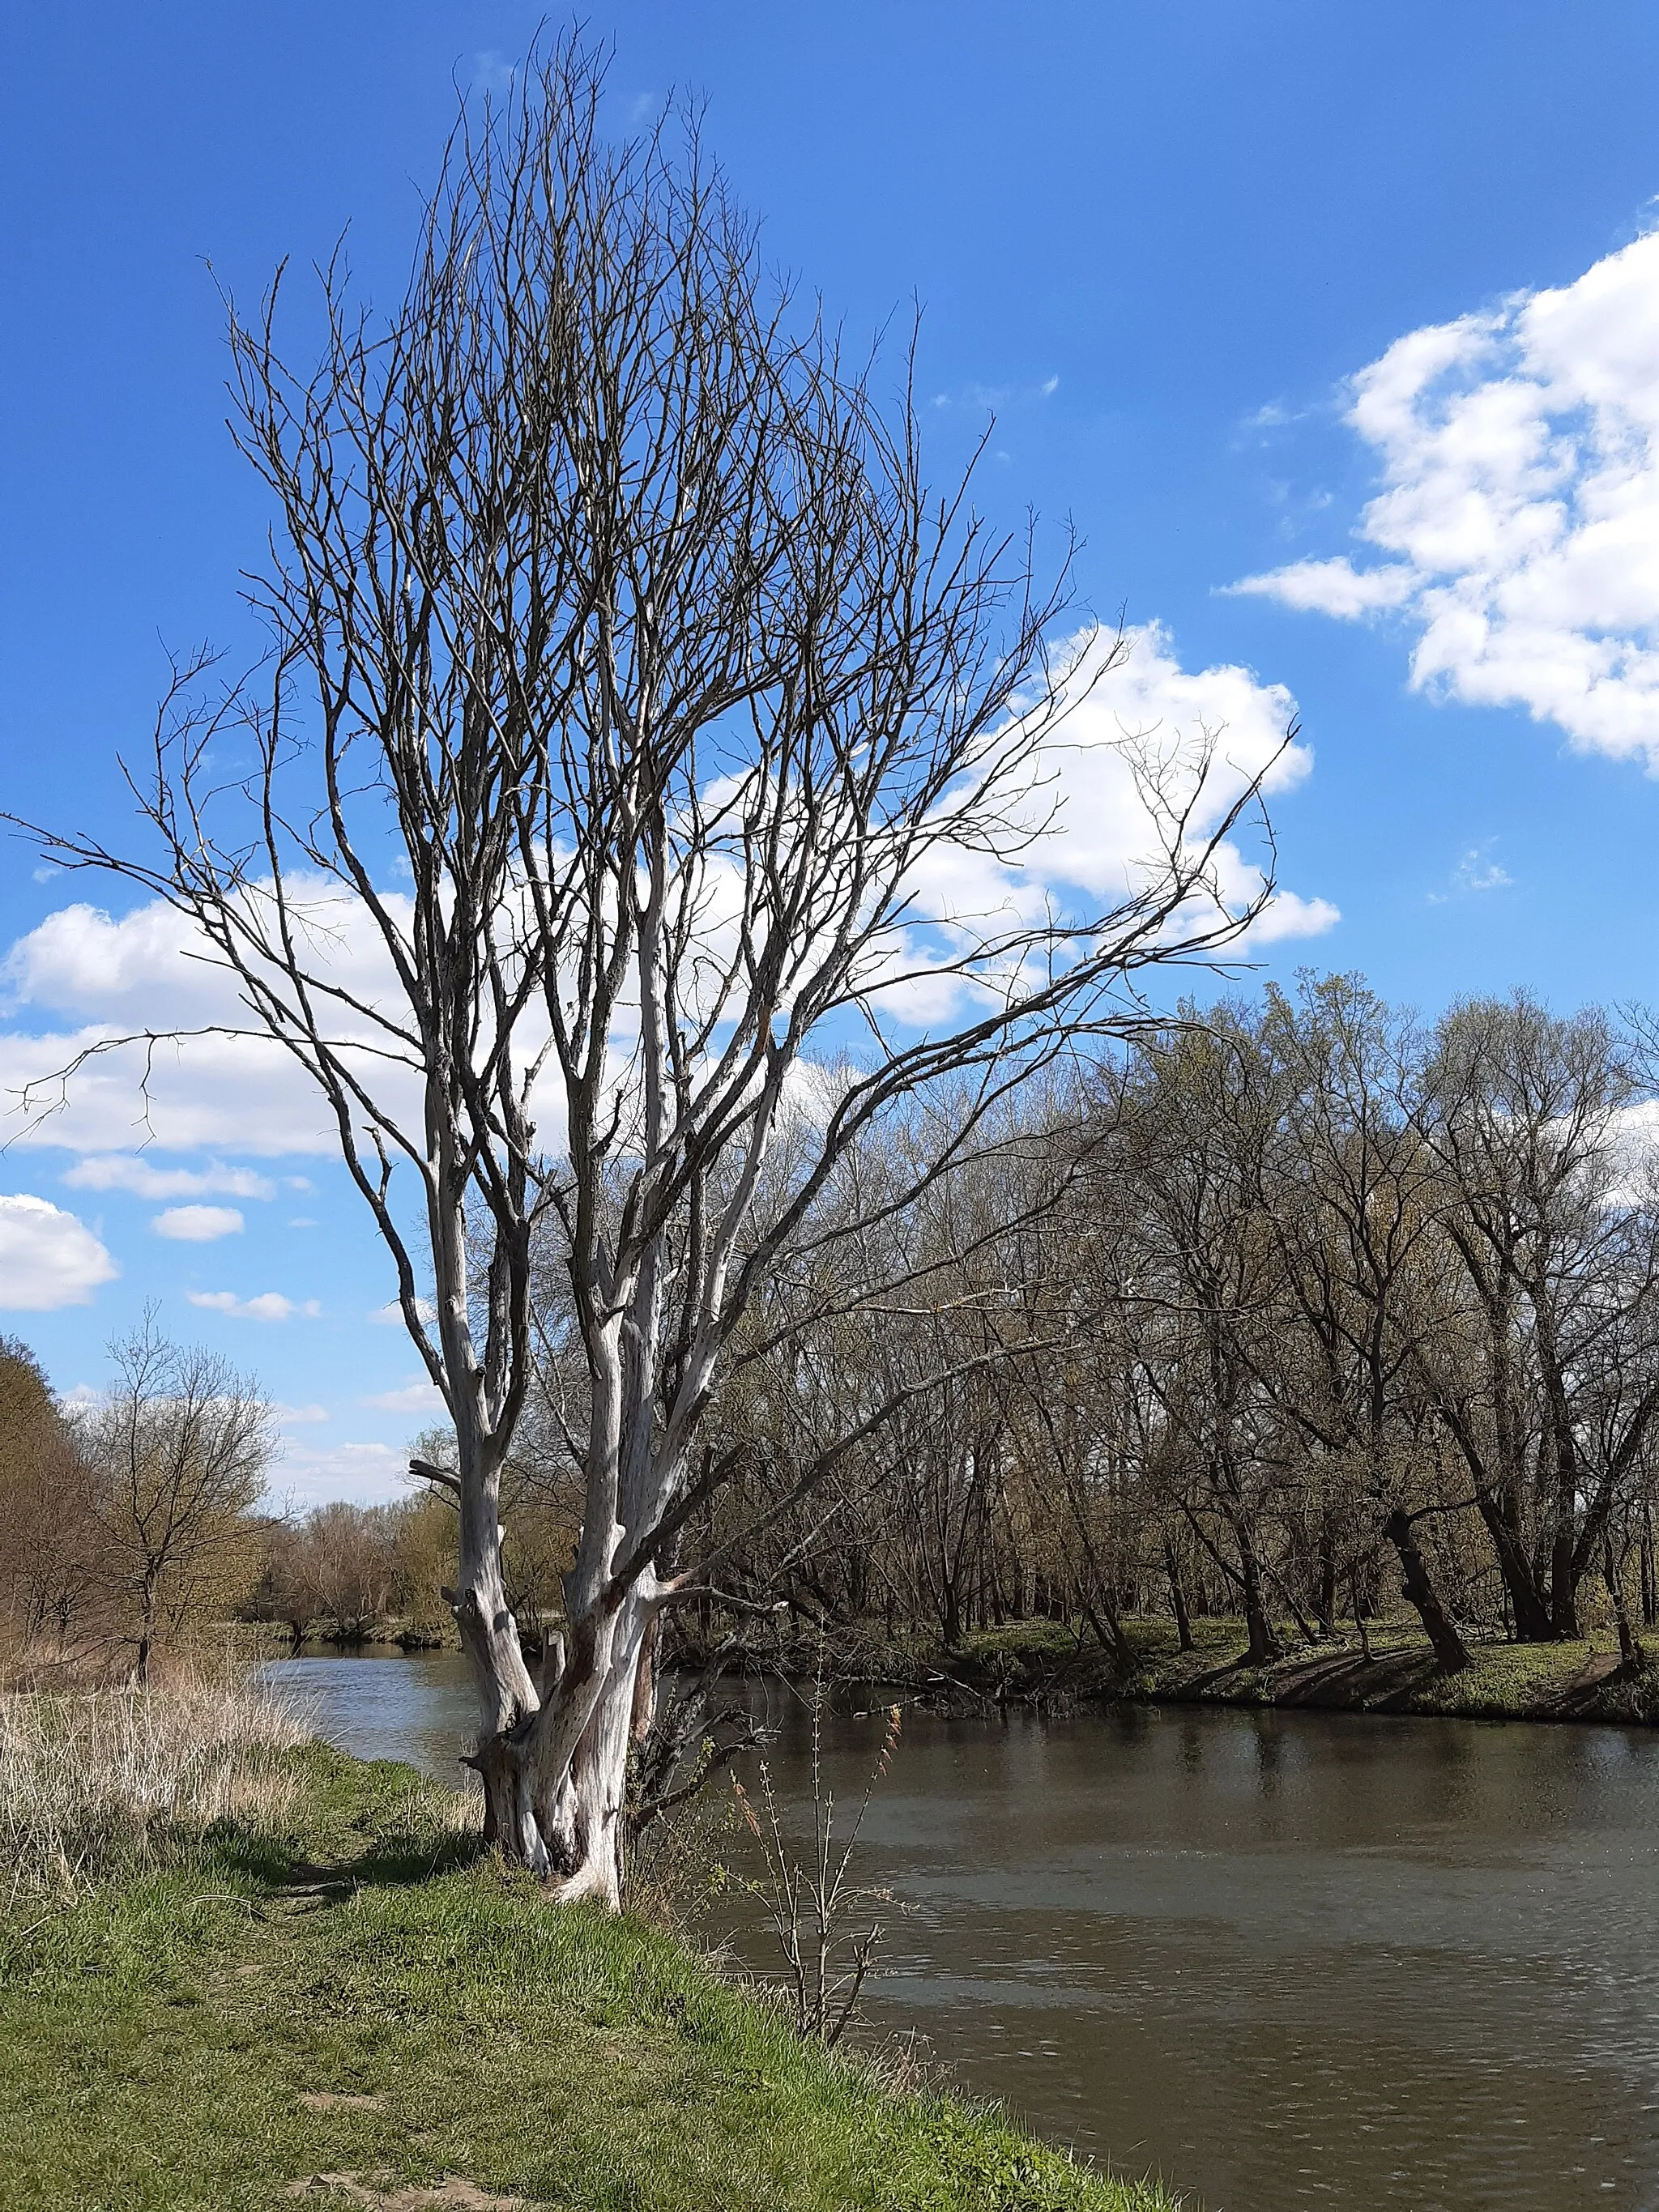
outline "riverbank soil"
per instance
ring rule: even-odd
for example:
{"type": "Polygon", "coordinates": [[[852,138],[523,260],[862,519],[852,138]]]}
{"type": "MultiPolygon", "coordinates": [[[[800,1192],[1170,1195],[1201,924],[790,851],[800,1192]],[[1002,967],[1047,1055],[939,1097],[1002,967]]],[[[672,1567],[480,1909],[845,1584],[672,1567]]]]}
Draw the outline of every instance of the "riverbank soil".
{"type": "Polygon", "coordinates": [[[451,1798],[401,1765],[364,1764],[311,1744],[281,1754],[300,1775],[299,1811],[275,1834],[221,1833],[173,1866],[83,1887],[65,1901],[16,1898],[0,1929],[0,2203],[47,2212],[227,2212],[308,2204],[324,2212],[553,2207],[623,2212],[1170,2212],[1161,2193],[1106,2182],[991,2113],[948,2096],[892,2093],[865,2063],[802,2046],[777,2011],[729,1984],[666,1936],[632,1920],[550,1906],[535,1883],[483,1858],[451,1798]]]}
{"type": "Polygon", "coordinates": [[[1124,1624],[1138,1663],[1133,1674],[1123,1671],[1091,1634],[1057,1621],[1038,1618],[974,1634],[951,1653],[887,1655],[878,1669],[947,1702],[1019,1702],[1042,1707],[1101,1705],[1124,1698],[1157,1702],[1209,1702],[1470,1717],[1649,1723],[1659,1722],[1659,1638],[1644,1640],[1648,1665],[1636,1675],[1623,1668],[1607,1637],[1538,1644],[1473,1644],[1469,1667],[1450,1675],[1439,1671],[1426,1638],[1416,1627],[1392,1622],[1368,1629],[1369,1656],[1355,1639],[1301,1646],[1268,1668],[1248,1664],[1248,1634],[1243,1620],[1207,1620],[1193,1622],[1194,1650],[1181,1652],[1173,1625],[1136,1620],[1124,1624]]]}

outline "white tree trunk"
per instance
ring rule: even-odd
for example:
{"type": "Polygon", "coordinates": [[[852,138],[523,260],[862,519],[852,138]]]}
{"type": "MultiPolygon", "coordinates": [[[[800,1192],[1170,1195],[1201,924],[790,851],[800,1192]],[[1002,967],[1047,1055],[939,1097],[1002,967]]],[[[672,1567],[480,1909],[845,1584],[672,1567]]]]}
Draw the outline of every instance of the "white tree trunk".
{"type": "MultiPolygon", "coordinates": [[[[473,1762],[483,1779],[487,1835],[509,1859],[544,1876],[561,1902],[592,1899],[610,1911],[620,1910],[623,1871],[628,1767],[631,1746],[648,1728],[654,1700],[648,1648],[652,1641],[653,1605],[636,1589],[629,1592],[610,1617],[573,1623],[563,1665],[540,1702],[514,1641],[513,1658],[531,1701],[483,1736],[473,1762]]],[[[509,1716],[514,1700],[497,1673],[484,1703],[487,1710],[509,1716]]],[[[502,1656],[499,1638],[479,1643],[487,1668],[502,1656]]]]}
{"type": "MultiPolygon", "coordinates": [[[[624,1600],[614,1628],[605,1669],[585,1724],[567,1764],[556,1750],[570,1715],[560,1712],[563,1680],[550,1698],[534,1734],[546,1747],[537,1791],[541,1832],[561,1901],[591,1899],[609,1910],[619,1910],[624,1870],[626,1793],[630,1749],[648,1726],[653,1698],[647,1651],[651,1636],[650,1612],[635,1591],[624,1600]]],[[[574,1683],[568,1692],[573,1708],[584,1694],[574,1683]]]]}

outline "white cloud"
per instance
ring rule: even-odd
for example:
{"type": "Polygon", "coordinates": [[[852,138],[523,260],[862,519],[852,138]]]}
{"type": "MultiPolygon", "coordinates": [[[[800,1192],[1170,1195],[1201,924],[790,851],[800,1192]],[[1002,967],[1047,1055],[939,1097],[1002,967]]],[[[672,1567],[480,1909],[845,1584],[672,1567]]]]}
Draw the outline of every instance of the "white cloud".
{"type": "Polygon", "coordinates": [[[262,1322],[283,1322],[297,1314],[307,1318],[319,1318],[321,1310],[319,1302],[313,1299],[299,1304],[279,1293],[266,1292],[245,1300],[228,1291],[191,1291],[186,1293],[189,1303],[197,1307],[240,1319],[249,1319],[262,1322]]]}
{"type": "Polygon", "coordinates": [[[1514,879],[1498,862],[1490,858],[1491,842],[1467,848],[1460,856],[1450,873],[1450,889],[1444,892],[1430,891],[1426,896],[1428,904],[1438,904],[1513,886],[1514,879]]]}
{"type": "Polygon", "coordinates": [[[1228,589],[1236,593],[1268,594],[1298,611],[1319,611],[1346,619],[1402,606],[1415,594],[1419,581],[1413,569],[1395,564],[1364,571],[1356,570],[1346,556],[1293,563],[1267,576],[1249,579],[1228,589]]]}
{"type": "Polygon", "coordinates": [[[504,97],[511,89],[517,73],[515,63],[494,48],[475,52],[472,57],[473,71],[471,82],[474,89],[497,98],[504,97]]]}
{"type": "Polygon", "coordinates": [[[408,1454],[381,1443],[344,1443],[314,1450],[289,1443],[282,1459],[282,1486],[299,1509],[338,1498],[365,1504],[381,1503],[407,1494],[408,1454]]]}
{"type": "MultiPolygon", "coordinates": [[[[257,1157],[330,1153],[338,1139],[315,1086],[291,1055],[264,1035],[232,1034],[255,1026],[228,971],[213,960],[185,920],[159,901],[117,917],[84,902],[61,908],[14,945],[0,971],[15,1025],[0,1035],[0,1112],[7,1140],[100,1156],[86,1187],[137,1188],[142,1195],[186,1194],[145,1186],[136,1165],[102,1166],[105,1155],[131,1155],[137,1145],[176,1153],[231,1152],[257,1157]],[[112,1042],[138,1031],[161,1035],[155,1046],[112,1042]],[[68,1064],[91,1051],[66,1087],[58,1079],[68,1064]]],[[[299,924],[317,963],[363,1006],[396,998],[396,981],[383,940],[362,906],[323,882],[295,881],[299,924]]],[[[409,1072],[380,1059],[374,1064],[377,1088],[418,1121],[417,1089],[409,1072]]],[[[347,1045],[372,1033],[363,1018],[343,1013],[336,1035],[347,1045]]],[[[244,1170],[201,1170],[224,1194],[270,1196],[270,1186],[232,1191],[223,1179],[244,1170]]],[[[387,905],[406,921],[408,898],[392,894],[387,905]]]]}
{"type": "Polygon", "coordinates": [[[331,1419],[329,1409],[318,1403],[297,1406],[278,1402],[270,1410],[283,1426],[290,1426],[323,1423],[331,1419]]]}
{"type": "Polygon", "coordinates": [[[933,395],[931,404],[939,410],[960,404],[975,412],[997,412],[1033,400],[1047,400],[1058,390],[1060,380],[1058,374],[1052,374],[1033,386],[1008,382],[992,384],[976,380],[969,382],[957,392],[941,391],[933,395]]]}
{"type": "MultiPolygon", "coordinates": [[[[404,1316],[400,1304],[395,1298],[379,1309],[370,1311],[366,1317],[374,1326],[404,1327],[404,1316]]],[[[436,1310],[430,1301],[417,1297],[416,1303],[417,1316],[422,1322],[430,1323],[436,1320],[436,1310]]]]}
{"type": "Polygon", "coordinates": [[[441,1413],[445,1409],[442,1396],[427,1377],[412,1378],[406,1385],[397,1389],[366,1397],[361,1402],[365,1407],[410,1415],[430,1415],[441,1413]]]}
{"type": "MultiPolygon", "coordinates": [[[[1276,889],[1259,918],[1253,923],[1247,934],[1249,946],[1323,934],[1340,920],[1340,909],[1331,902],[1322,897],[1304,898],[1293,891],[1276,889]]],[[[1254,896],[1255,885],[1249,883],[1243,888],[1248,895],[1254,896]]],[[[1250,871],[1259,879],[1259,871],[1250,871]]]]}
{"type": "Polygon", "coordinates": [[[33,1195],[0,1195],[0,1307],[11,1310],[48,1311],[88,1303],[98,1286],[114,1279],[119,1271],[105,1246],[76,1217],[33,1195]]]}
{"type": "Polygon", "coordinates": [[[236,1208],[195,1204],[169,1208],[152,1218],[150,1225],[155,1234],[173,1241],[207,1243],[245,1230],[244,1216],[236,1208]]]}
{"type": "Polygon", "coordinates": [[[1454,872],[1454,880],[1462,888],[1472,893],[1480,893],[1500,888],[1511,887],[1514,880],[1501,865],[1486,858],[1484,848],[1469,848],[1461,858],[1454,872]]]}
{"type": "MultiPolygon", "coordinates": [[[[173,910],[157,902],[116,916],[83,902],[59,909],[14,945],[0,969],[15,1026],[0,1034],[0,1131],[15,1142],[57,1146],[84,1156],[68,1172],[76,1188],[121,1189],[152,1198],[272,1197],[277,1178],[222,1164],[224,1153],[261,1158],[335,1152],[339,1142],[319,1094],[294,1058],[265,1036],[234,1034],[252,1021],[230,975],[173,910]],[[137,1031],[166,1036],[175,1029],[202,1032],[154,1045],[113,1042],[137,1031]],[[209,1155],[176,1166],[155,1164],[151,1152],[209,1155]],[[88,1052],[67,1090],[53,1078],[88,1052]]],[[[1300,745],[1279,751],[1296,707],[1288,691],[1236,665],[1184,670],[1165,631],[1151,623],[1131,635],[1128,651],[1079,702],[1041,768],[1032,828],[1053,804],[1056,823],[1018,861],[936,848],[931,872],[916,881],[922,911],[946,934],[971,915],[1015,915],[1034,924],[1051,908],[1073,914],[1115,904],[1144,879],[1152,823],[1122,739],[1130,734],[1181,780],[1206,732],[1216,741],[1212,774],[1189,830],[1202,839],[1255,775],[1282,792],[1308,770],[1312,756],[1300,745]]],[[[380,1033],[357,1008],[398,1005],[398,985],[384,940],[362,906],[319,878],[289,884],[316,965],[342,993],[337,1041],[346,1058],[380,1033]]],[[[404,1060],[382,1055],[361,1061],[369,1085],[410,1130],[421,1128],[419,1074],[404,1060]]],[[[1257,925],[1256,940],[1316,934],[1338,919],[1328,902],[1285,890],[1257,925]]],[[[708,866],[708,926],[735,935],[739,890],[736,866],[718,855],[708,866]]],[[[1261,871],[1239,844],[1228,843],[1218,859],[1224,893],[1237,908],[1261,892],[1261,871]]],[[[896,1018],[927,1021],[959,992],[957,983],[925,976],[889,1007],[896,1018]]],[[[1080,694],[1107,656],[1112,634],[1095,628],[1073,640],[1073,684],[1080,694]]],[[[556,1074],[548,1069],[532,1099],[532,1115],[554,1143],[563,1116],[556,1074]]],[[[629,1048],[624,1006],[616,1045],[617,1080],[625,1083],[629,1048]]],[[[517,1043],[526,1061],[545,1034],[533,1015],[517,1043]]],[[[384,895],[392,919],[408,928],[410,902],[403,892],[384,895]]],[[[938,964],[921,939],[911,948],[917,965],[938,964]]],[[[252,903],[269,895],[254,884],[244,894],[252,903]]]]}
{"type": "Polygon", "coordinates": [[[1352,380],[1348,422],[1381,459],[1382,487],[1364,509],[1357,535],[1389,560],[1367,568],[1347,558],[1302,562],[1233,587],[1349,619],[1389,608],[1404,611],[1416,632],[1410,667],[1414,688],[1480,706],[1516,706],[1560,727],[1578,749],[1642,761],[1659,775],[1659,231],[1604,258],[1570,286],[1514,295],[1495,310],[1409,332],[1352,380]]]}
{"type": "Polygon", "coordinates": [[[150,1200],[216,1194],[266,1201],[276,1194],[273,1182],[250,1169],[227,1166],[215,1161],[201,1170],[180,1168],[159,1169],[148,1159],[131,1154],[107,1155],[94,1154],[77,1162],[62,1176],[64,1183],[73,1188],[100,1190],[120,1189],[150,1200]]]}
{"type": "MultiPolygon", "coordinates": [[[[1152,762],[1182,797],[1191,794],[1205,758],[1208,770],[1188,825],[1188,845],[1212,836],[1255,777],[1268,795],[1294,787],[1312,769],[1311,750],[1285,739],[1297,712],[1291,692],[1235,664],[1188,672],[1163,626],[1151,623],[1127,634],[1126,652],[1112,659],[1113,633],[1099,627],[1078,637],[1068,685],[1073,702],[1044,761],[1042,786],[1032,796],[1033,826],[1053,816],[1022,866],[951,848],[936,848],[919,877],[920,909],[946,922],[1000,915],[1036,921],[1049,907],[1102,911],[1143,884],[1158,840],[1138,766],[1152,762]]],[[[1318,934],[1340,918],[1328,901],[1279,890],[1251,931],[1251,942],[1318,934]]],[[[1261,869],[1229,840],[1217,854],[1217,878],[1230,907],[1236,912],[1261,894],[1261,869]]],[[[907,1012],[917,1021],[935,1018],[950,1005],[957,986],[924,977],[905,986],[907,1012]]]]}

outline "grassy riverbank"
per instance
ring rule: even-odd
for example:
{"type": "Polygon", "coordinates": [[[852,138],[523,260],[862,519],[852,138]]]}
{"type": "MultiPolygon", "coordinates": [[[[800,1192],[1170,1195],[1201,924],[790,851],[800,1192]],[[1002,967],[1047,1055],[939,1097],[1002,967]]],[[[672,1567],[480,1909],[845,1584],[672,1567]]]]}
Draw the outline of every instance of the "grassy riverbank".
{"type": "Polygon", "coordinates": [[[1039,1619],[971,1636],[951,1654],[890,1654],[890,1670],[951,1702],[1028,1702],[1049,1708],[1131,1699],[1161,1702],[1206,1702],[1473,1717],[1659,1723],[1659,1638],[1645,1638],[1649,1667],[1634,1678],[1622,1670],[1607,1632],[1596,1638],[1536,1645],[1474,1644],[1470,1667],[1449,1676],[1438,1671],[1427,1641],[1415,1627],[1396,1621],[1370,1629],[1369,1657],[1356,1641],[1299,1647],[1270,1668],[1250,1667],[1243,1622],[1211,1620],[1194,1623],[1194,1650],[1180,1652],[1173,1625],[1138,1620],[1126,1624],[1138,1665],[1127,1675],[1092,1638],[1053,1620],[1039,1619]]]}
{"type": "Polygon", "coordinates": [[[726,1984],[669,1937],[633,1921],[549,1907],[537,1886],[480,1857],[468,1810],[402,1766],[361,1764],[315,1744],[267,1744],[252,1762],[260,1783],[205,1831],[152,1829],[139,1863],[57,1869],[58,1895],[20,1886],[0,1930],[0,2203],[57,2212],[228,2212],[308,2203],[321,2208],[552,2207],[623,2212],[1158,2212],[1165,2197],[1101,2180],[991,2113],[946,2096],[891,2092],[864,2063],[803,2047],[775,2009],[726,1984]]]}

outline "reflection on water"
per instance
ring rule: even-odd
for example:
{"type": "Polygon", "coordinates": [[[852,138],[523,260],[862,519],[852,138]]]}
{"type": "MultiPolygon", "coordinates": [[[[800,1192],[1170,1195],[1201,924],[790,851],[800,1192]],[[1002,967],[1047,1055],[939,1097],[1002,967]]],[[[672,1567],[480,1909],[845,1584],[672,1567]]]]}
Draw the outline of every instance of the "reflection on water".
{"type": "MultiPolygon", "coordinates": [[[[866,1817],[861,1878],[896,1893],[870,2012],[878,2029],[920,2025],[965,2087],[1006,2098],[1042,2129],[1133,2172],[1154,2168],[1220,2212],[1272,2212],[1298,2203],[1377,2212],[1553,2212],[1659,2207],[1659,1737],[1648,1731],[1132,1706],[1061,1724],[907,1715],[900,1754],[866,1817]]],[[[471,1715],[465,1674],[453,1656],[299,1662],[280,1666],[317,1703],[319,1729],[351,1750],[410,1759],[448,1778],[471,1715]]],[[[877,1717],[838,1719],[827,1730],[826,1773],[843,1805],[860,1795],[881,1733],[877,1717]]],[[[809,1790],[805,1715],[795,1698],[772,1692],[774,1785],[797,1810],[809,1790]]],[[[764,1966],[764,1939],[740,1928],[736,1948],[764,1966]]]]}

